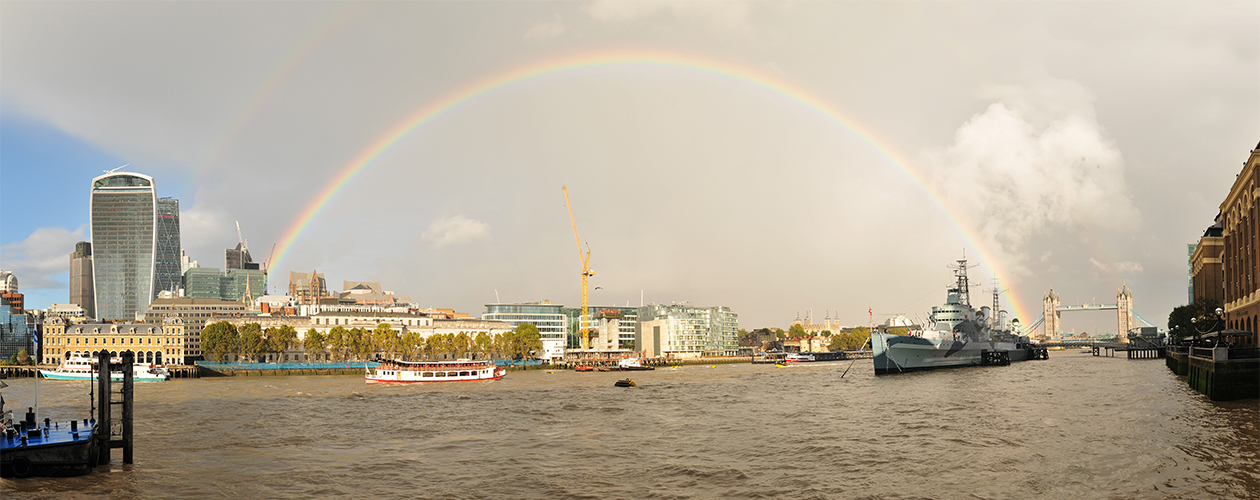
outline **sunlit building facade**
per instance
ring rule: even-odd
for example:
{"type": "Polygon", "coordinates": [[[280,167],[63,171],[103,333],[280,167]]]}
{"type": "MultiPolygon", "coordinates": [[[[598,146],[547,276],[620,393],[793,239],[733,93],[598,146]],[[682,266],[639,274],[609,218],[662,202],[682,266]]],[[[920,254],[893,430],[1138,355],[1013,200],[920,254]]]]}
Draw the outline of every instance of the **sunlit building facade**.
{"type": "Polygon", "coordinates": [[[538,356],[543,359],[556,360],[563,359],[567,343],[568,323],[566,315],[561,304],[552,304],[547,300],[539,302],[508,304],[486,304],[486,311],[480,318],[485,321],[499,321],[509,323],[513,328],[524,323],[530,323],[538,328],[544,352],[538,356]]]}
{"type": "Polygon", "coordinates": [[[704,356],[719,356],[736,355],[738,351],[738,315],[725,306],[703,308],[681,304],[664,305],[660,304],[651,304],[639,308],[635,342],[636,350],[649,357],[665,356],[683,358],[696,358],[704,356]]]}
{"type": "Polygon", "coordinates": [[[154,261],[156,242],[156,199],[153,177],[129,172],[111,172],[93,179],[90,200],[90,214],[93,260],[93,283],[97,316],[102,319],[131,320],[149,304],[154,295],[154,261]]]}

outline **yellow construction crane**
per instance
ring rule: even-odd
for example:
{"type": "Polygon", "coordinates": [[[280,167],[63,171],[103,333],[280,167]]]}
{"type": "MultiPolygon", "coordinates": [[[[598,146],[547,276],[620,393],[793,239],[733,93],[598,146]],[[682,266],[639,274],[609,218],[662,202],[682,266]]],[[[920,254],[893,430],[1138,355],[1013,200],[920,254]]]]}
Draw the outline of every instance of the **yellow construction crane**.
{"type": "Polygon", "coordinates": [[[581,244],[571,204],[567,190],[567,186],[561,186],[565,194],[566,204],[569,212],[582,265],[581,286],[581,304],[579,328],[580,349],[584,351],[590,349],[589,331],[587,327],[588,319],[588,278],[594,274],[589,266],[590,258],[590,252],[589,247],[583,255],[581,244]]]}

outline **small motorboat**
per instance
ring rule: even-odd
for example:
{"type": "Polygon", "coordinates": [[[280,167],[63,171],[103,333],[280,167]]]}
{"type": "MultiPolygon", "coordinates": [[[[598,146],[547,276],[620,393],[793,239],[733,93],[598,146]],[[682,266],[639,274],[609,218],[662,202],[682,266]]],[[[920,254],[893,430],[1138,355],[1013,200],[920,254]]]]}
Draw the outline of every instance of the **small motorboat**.
{"type": "Polygon", "coordinates": [[[618,367],[620,371],[648,371],[656,369],[650,366],[644,366],[638,358],[624,358],[619,360],[618,367]]]}
{"type": "Polygon", "coordinates": [[[594,367],[586,365],[580,365],[574,367],[574,371],[577,372],[590,372],[594,371],[594,367]]]}
{"type": "Polygon", "coordinates": [[[614,385],[617,387],[637,387],[636,383],[630,379],[625,379],[617,380],[614,385]]]}

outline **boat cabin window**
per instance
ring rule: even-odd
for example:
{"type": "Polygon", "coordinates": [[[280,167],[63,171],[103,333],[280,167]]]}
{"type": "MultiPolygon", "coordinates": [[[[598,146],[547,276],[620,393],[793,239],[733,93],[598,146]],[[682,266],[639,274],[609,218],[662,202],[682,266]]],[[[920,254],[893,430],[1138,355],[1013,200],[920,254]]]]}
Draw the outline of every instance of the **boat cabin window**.
{"type": "Polygon", "coordinates": [[[440,377],[444,377],[446,376],[446,372],[435,372],[435,376],[440,377]]]}
{"type": "Polygon", "coordinates": [[[453,376],[458,376],[458,372],[450,372],[449,371],[448,376],[455,377],[453,376]]]}
{"type": "Polygon", "coordinates": [[[459,373],[460,376],[469,376],[470,374],[469,372],[465,371],[459,373]]]}
{"type": "Polygon", "coordinates": [[[435,373],[431,372],[423,372],[423,377],[433,377],[435,373]]]}

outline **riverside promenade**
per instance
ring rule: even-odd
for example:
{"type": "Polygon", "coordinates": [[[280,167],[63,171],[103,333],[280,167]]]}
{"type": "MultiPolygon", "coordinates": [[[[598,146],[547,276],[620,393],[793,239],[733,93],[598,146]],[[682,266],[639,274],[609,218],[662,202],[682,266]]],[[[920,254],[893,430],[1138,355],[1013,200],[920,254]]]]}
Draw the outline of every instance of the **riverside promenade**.
{"type": "Polygon", "coordinates": [[[1224,401],[1260,398],[1260,348],[1247,348],[1168,346],[1165,352],[1166,365],[1177,375],[1186,377],[1187,384],[1213,401],[1224,401]]]}

